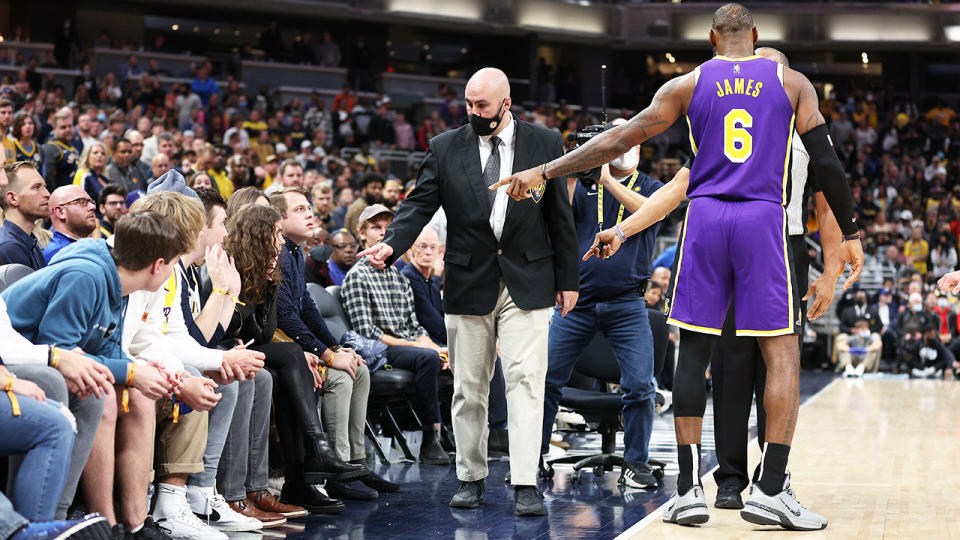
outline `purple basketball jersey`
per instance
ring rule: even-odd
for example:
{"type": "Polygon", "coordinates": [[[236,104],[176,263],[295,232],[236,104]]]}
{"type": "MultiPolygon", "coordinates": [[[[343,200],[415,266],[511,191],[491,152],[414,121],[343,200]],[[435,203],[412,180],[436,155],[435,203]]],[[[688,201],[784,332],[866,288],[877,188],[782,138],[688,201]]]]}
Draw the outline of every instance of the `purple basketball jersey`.
{"type": "Polygon", "coordinates": [[[786,173],[794,121],[794,110],[784,89],[782,80],[783,70],[780,64],[759,56],[735,59],[718,56],[697,67],[695,88],[687,113],[692,148],[696,157],[692,166],[687,194],[691,198],[707,196],[737,200],[761,200],[786,205],[786,173]]]}

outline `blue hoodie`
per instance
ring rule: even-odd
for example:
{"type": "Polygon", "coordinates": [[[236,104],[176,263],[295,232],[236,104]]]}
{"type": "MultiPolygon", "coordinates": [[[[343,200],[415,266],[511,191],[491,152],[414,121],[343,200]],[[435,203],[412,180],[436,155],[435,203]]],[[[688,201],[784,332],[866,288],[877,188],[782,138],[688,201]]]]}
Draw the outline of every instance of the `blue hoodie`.
{"type": "Polygon", "coordinates": [[[119,384],[126,380],[129,358],[121,351],[122,317],[126,304],[122,291],[118,272],[109,249],[103,240],[83,239],[61,249],[51,260],[50,265],[18,281],[2,293],[12,325],[22,335],[35,344],[52,344],[65,349],[81,348],[85,353],[107,366],[119,384]]]}

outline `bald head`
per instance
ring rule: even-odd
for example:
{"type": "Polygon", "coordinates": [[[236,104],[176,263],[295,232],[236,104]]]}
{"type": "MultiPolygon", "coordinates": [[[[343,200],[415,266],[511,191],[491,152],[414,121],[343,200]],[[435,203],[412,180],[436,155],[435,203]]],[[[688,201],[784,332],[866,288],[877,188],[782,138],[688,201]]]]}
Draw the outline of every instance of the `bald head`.
{"type": "Polygon", "coordinates": [[[756,49],[755,53],[766,58],[774,61],[787,67],[789,67],[789,63],[787,57],[783,52],[771,47],[761,47],[756,49]]]}
{"type": "Polygon", "coordinates": [[[739,33],[752,30],[755,25],[751,12],[742,5],[734,3],[729,3],[719,8],[714,12],[712,24],[712,31],[722,35],[739,33]]]}
{"type": "Polygon", "coordinates": [[[468,115],[477,115],[483,118],[494,118],[503,114],[504,119],[496,128],[495,133],[499,133],[509,122],[509,116],[506,112],[510,107],[512,103],[510,96],[510,86],[506,74],[498,68],[483,68],[475,73],[468,81],[465,90],[466,111],[468,115]]]}
{"type": "Polygon", "coordinates": [[[87,237],[93,232],[97,224],[95,209],[96,205],[83,188],[75,185],[68,185],[57,188],[50,196],[48,203],[50,210],[50,217],[54,230],[76,239],[87,237]]]}
{"type": "Polygon", "coordinates": [[[50,207],[59,206],[66,202],[68,202],[85,196],[86,194],[85,190],[81,187],[76,185],[66,185],[55,189],[50,195],[48,203],[50,207]]]}

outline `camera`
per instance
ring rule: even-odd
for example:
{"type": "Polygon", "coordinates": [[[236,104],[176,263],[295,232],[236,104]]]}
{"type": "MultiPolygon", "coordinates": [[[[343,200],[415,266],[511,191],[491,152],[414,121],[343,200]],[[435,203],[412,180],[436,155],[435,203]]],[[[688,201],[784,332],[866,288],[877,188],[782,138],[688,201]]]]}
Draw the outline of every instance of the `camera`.
{"type": "MultiPolygon", "coordinates": [[[[576,142],[578,147],[584,144],[596,136],[613,127],[609,124],[597,124],[588,126],[581,130],[568,133],[567,138],[567,142],[576,142]]],[[[578,180],[588,189],[592,188],[597,182],[601,173],[601,167],[597,167],[589,170],[574,173],[578,180]]]]}

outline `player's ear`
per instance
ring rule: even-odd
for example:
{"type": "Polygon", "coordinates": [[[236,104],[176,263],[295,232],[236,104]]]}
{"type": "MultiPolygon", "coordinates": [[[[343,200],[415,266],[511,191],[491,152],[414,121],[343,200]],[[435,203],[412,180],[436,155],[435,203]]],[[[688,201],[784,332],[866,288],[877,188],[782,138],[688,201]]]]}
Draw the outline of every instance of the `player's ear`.
{"type": "Polygon", "coordinates": [[[714,32],[712,28],[711,28],[709,32],[709,40],[712,47],[716,48],[716,37],[714,32]]]}
{"type": "Polygon", "coordinates": [[[758,32],[756,27],[754,26],[752,30],[752,36],[753,42],[755,45],[758,41],[758,32]]]}

